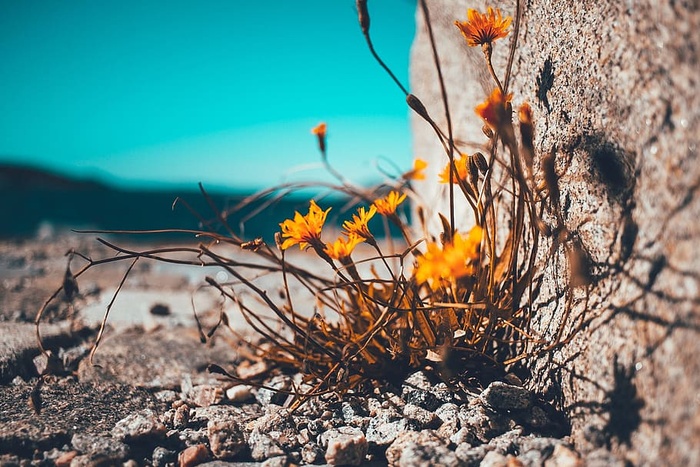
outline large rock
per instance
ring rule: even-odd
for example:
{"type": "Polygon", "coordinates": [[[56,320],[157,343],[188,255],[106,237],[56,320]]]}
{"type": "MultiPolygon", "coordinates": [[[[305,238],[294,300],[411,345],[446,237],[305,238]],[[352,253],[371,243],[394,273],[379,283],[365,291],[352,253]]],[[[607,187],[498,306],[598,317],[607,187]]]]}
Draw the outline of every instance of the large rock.
{"type": "MultiPolygon", "coordinates": [[[[527,100],[533,107],[536,123],[537,169],[542,155],[555,151],[564,224],[590,256],[592,285],[574,290],[569,289],[562,247],[541,263],[546,279],[535,301],[537,331],[569,310],[571,323],[583,318],[588,323],[572,341],[556,352],[531,360],[532,386],[568,411],[575,441],[583,450],[607,447],[635,463],[654,465],[700,465],[700,400],[697,389],[700,385],[700,309],[699,305],[700,259],[700,204],[697,193],[700,182],[700,167],[697,163],[700,111],[698,88],[700,41],[700,12],[696,1],[593,2],[532,0],[524,2],[510,86],[515,106],[527,100]]],[[[465,19],[468,6],[485,11],[484,2],[457,0],[428,0],[448,93],[451,115],[458,141],[485,143],[473,108],[492,90],[484,71],[482,50],[468,47],[453,23],[465,19]]],[[[418,8],[418,31],[412,54],[412,92],[421,99],[442,129],[447,127],[423,16],[418,8]]],[[[447,160],[430,127],[417,117],[413,121],[416,155],[432,162],[428,181],[419,189],[429,205],[447,212],[446,196],[434,177],[447,160]]],[[[495,44],[495,69],[502,78],[511,35],[495,44]]],[[[516,2],[506,1],[491,5],[513,16],[516,2]]],[[[474,152],[475,143],[465,147],[474,152]]]]}

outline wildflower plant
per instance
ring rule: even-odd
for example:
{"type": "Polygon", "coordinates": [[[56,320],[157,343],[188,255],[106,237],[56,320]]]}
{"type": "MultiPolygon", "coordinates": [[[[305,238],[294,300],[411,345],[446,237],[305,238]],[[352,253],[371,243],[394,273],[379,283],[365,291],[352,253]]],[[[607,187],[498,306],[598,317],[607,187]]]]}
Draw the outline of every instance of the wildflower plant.
{"type": "MultiPolygon", "coordinates": [[[[226,222],[234,212],[256,205],[261,213],[270,202],[309,185],[291,183],[268,189],[225,211],[212,206],[214,219],[203,224],[209,228],[193,232],[202,240],[197,246],[134,251],[100,239],[119,255],[96,261],[82,255],[87,264],[73,276],[77,278],[93,266],[116,261],[132,261],[125,278],[137,260],[146,259],[222,268],[270,310],[276,324],[244,303],[235,287],[208,276],[205,283],[235,305],[245,322],[262,337],[261,343],[253,344],[253,353],[272,368],[292,368],[306,375],[305,385],[294,390],[293,409],[314,395],[358,389],[363,382],[398,379],[412,370],[429,367],[446,378],[476,367],[500,370],[536,353],[552,349],[565,339],[560,332],[548,343],[531,330],[532,302],[541,276],[536,268],[543,238],[555,231],[542,220],[553,208],[546,202],[546,192],[556,188],[535,186],[533,160],[535,156],[532,108],[521,103],[516,124],[513,119],[513,96],[507,92],[510,63],[502,82],[491,65],[491,53],[496,42],[509,36],[513,19],[490,7],[485,14],[469,9],[466,21],[456,21],[456,39],[484,49],[486,66],[493,78],[493,91],[475,109],[475,117],[484,121],[484,143],[476,147],[458,147],[454,139],[448,112],[446,128],[439,128],[419,98],[407,92],[376,53],[370,39],[369,14],[366,0],[356,1],[361,29],[373,54],[405,94],[407,103],[431,127],[445,150],[438,181],[449,186],[450,212],[438,214],[443,230],[438,236],[415,237],[429,221],[412,183],[425,179],[426,161],[417,158],[412,168],[374,187],[359,187],[348,182],[328,161],[327,128],[323,122],[312,130],[324,163],[338,183],[322,186],[345,195],[360,207],[344,214],[340,233],[327,223],[330,208],[323,208],[323,198],[309,200],[307,213],[296,212],[280,222],[274,246],[260,239],[244,240],[226,222]],[[277,301],[252,278],[261,272],[279,275],[285,291],[277,301]],[[290,290],[292,281],[314,296],[315,309],[300,308],[290,290]],[[250,251],[259,259],[254,262],[243,261],[219,251],[222,245],[250,251]],[[328,273],[295,264],[291,256],[308,255],[317,257],[328,273]],[[473,215],[467,219],[455,219],[454,197],[464,197],[473,215]],[[410,225],[401,207],[412,200],[417,224],[410,225]],[[403,238],[382,240],[392,226],[403,238]]],[[[222,311],[219,323],[238,333],[228,311],[222,311]]],[[[213,371],[241,380],[235,371],[214,367],[213,371]]],[[[427,2],[419,1],[423,11],[432,41],[427,2]]],[[[60,289],[46,303],[37,316],[37,326],[48,303],[60,293],[60,289]]],[[[440,64],[433,40],[436,68],[440,64]]],[[[93,351],[97,348],[104,326],[104,322],[93,351]]]]}

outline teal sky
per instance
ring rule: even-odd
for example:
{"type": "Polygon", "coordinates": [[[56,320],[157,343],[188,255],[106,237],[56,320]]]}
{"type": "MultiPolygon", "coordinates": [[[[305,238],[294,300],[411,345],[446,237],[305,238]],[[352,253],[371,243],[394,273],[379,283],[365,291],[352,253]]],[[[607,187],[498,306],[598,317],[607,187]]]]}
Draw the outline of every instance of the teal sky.
{"type": "MultiPolygon", "coordinates": [[[[250,189],[287,181],[322,177],[315,141],[309,130],[322,120],[329,124],[329,159],[343,174],[360,182],[379,177],[372,163],[383,157],[407,169],[411,163],[408,111],[402,93],[371,58],[357,23],[354,0],[270,0],[262,2],[243,0],[166,1],[60,0],[32,1],[0,0],[0,160],[26,163],[82,176],[95,176],[123,186],[166,184],[186,186],[202,181],[205,185],[250,189]]],[[[415,0],[370,0],[371,30],[377,51],[407,85],[409,52],[414,32],[415,0]]]]}

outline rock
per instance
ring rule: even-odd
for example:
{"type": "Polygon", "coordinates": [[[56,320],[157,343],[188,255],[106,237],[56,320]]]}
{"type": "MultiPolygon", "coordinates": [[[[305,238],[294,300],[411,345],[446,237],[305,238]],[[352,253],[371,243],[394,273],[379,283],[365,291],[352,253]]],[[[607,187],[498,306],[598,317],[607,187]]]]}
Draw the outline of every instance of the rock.
{"type": "Polygon", "coordinates": [[[424,428],[434,429],[439,427],[442,423],[439,417],[433,412],[408,402],[403,409],[403,415],[408,419],[417,421],[422,430],[424,428]]]}
{"type": "MultiPolygon", "coordinates": [[[[461,427],[448,438],[453,444],[458,445],[466,445],[470,448],[477,445],[483,442],[477,438],[474,433],[473,428],[469,427],[461,427]]],[[[438,430],[438,433],[441,434],[442,432],[438,430]]]]}
{"type": "Polygon", "coordinates": [[[437,430],[439,436],[446,439],[451,439],[456,434],[459,429],[459,419],[458,415],[459,411],[459,407],[455,404],[451,403],[444,403],[435,412],[435,414],[439,419],[441,423],[437,430]]]}
{"type": "Polygon", "coordinates": [[[304,463],[309,464],[315,464],[320,459],[324,456],[324,452],[322,448],[316,443],[312,442],[307,442],[303,447],[301,453],[302,459],[304,463]]]}
{"type": "Polygon", "coordinates": [[[387,449],[386,456],[388,464],[392,466],[411,467],[418,467],[428,465],[455,466],[459,466],[460,462],[456,454],[449,449],[442,439],[431,430],[427,430],[420,432],[402,432],[387,449]]]}
{"type": "Polygon", "coordinates": [[[219,420],[210,420],[207,425],[207,429],[209,444],[211,451],[216,458],[223,459],[231,459],[247,447],[245,437],[238,423],[233,419],[229,419],[225,421],[219,420]]]}
{"type": "Polygon", "coordinates": [[[487,405],[497,410],[523,410],[528,409],[531,405],[533,397],[532,393],[528,390],[522,387],[508,384],[497,381],[492,383],[484,390],[480,396],[481,400],[487,405]]]}
{"type": "Polygon", "coordinates": [[[544,438],[531,436],[522,437],[518,440],[519,448],[519,459],[527,465],[534,465],[543,466],[545,461],[549,459],[556,448],[560,445],[567,446],[566,442],[562,440],[553,438],[544,438]]]}
{"type": "Polygon", "coordinates": [[[195,407],[190,410],[189,426],[205,426],[211,420],[227,420],[232,418],[236,420],[239,424],[244,425],[259,419],[263,415],[261,407],[258,405],[232,406],[228,405],[217,405],[206,407],[195,407]]]}
{"type": "MultiPolygon", "coordinates": [[[[592,423],[603,424],[611,445],[625,456],[647,465],[700,465],[700,451],[695,447],[700,436],[700,424],[688,422],[700,418],[696,389],[700,386],[700,360],[698,354],[700,267],[700,199],[698,195],[700,135],[700,95],[697,91],[697,65],[700,61],[700,19],[696,2],[655,1],[619,2],[605,0],[586,7],[578,0],[559,1],[531,0],[523,8],[509,87],[514,109],[527,100],[533,109],[535,129],[535,185],[543,180],[542,159],[554,155],[554,178],[560,201],[553,209],[573,238],[553,249],[551,239],[544,239],[538,274],[543,274],[536,296],[527,297],[536,313],[527,329],[535,338],[551,343],[557,323],[570,323],[564,334],[583,328],[555,352],[532,356],[530,386],[538,393],[547,393],[569,411],[575,444],[587,445],[583,430],[592,423]],[[597,406],[581,414],[580,404],[594,401],[597,406]],[[664,423],[650,430],[645,422],[664,419],[664,423]]],[[[432,29],[438,46],[455,140],[473,142],[463,147],[470,155],[486,142],[473,109],[495,86],[486,76],[481,48],[467,46],[453,24],[455,20],[465,20],[467,7],[485,11],[487,6],[498,6],[505,15],[516,16],[514,1],[494,3],[471,0],[428,0],[432,29]]],[[[425,216],[434,220],[429,233],[436,234],[440,228],[435,212],[448,213],[444,186],[437,183],[437,173],[446,164],[446,156],[431,127],[413,114],[414,154],[429,158],[425,181],[412,186],[428,203],[425,216]]],[[[411,88],[443,131],[447,128],[425,18],[419,7],[417,34],[411,53],[411,88]]],[[[503,79],[514,27],[509,36],[494,43],[494,70],[503,79]]],[[[455,217],[469,219],[468,208],[460,205],[455,217]]]]}
{"type": "Polygon", "coordinates": [[[201,407],[206,407],[219,404],[224,400],[225,394],[221,387],[207,384],[194,386],[188,393],[186,397],[195,405],[201,407]]]}
{"type": "Polygon", "coordinates": [[[151,457],[153,467],[165,467],[169,464],[174,464],[177,459],[177,452],[169,450],[161,446],[157,446],[154,450],[151,457]]]}
{"type": "Polygon", "coordinates": [[[172,423],[173,428],[180,429],[185,428],[189,422],[190,414],[190,407],[185,403],[181,401],[177,401],[182,403],[178,403],[172,404],[175,408],[173,416],[172,423]]]}
{"type": "Polygon", "coordinates": [[[285,408],[272,405],[268,405],[265,409],[265,413],[251,423],[251,431],[258,431],[262,433],[268,433],[272,431],[282,431],[296,428],[294,421],[289,411],[285,408]]]}
{"type": "Polygon", "coordinates": [[[211,456],[205,444],[198,444],[197,445],[191,446],[182,451],[178,456],[178,461],[179,467],[193,467],[207,461],[211,456]]]}
{"type": "Polygon", "coordinates": [[[139,412],[132,414],[121,420],[116,424],[112,430],[112,436],[119,440],[129,443],[140,441],[144,439],[159,438],[163,436],[167,430],[165,426],[160,421],[155,413],[151,409],[146,409],[139,412]]]}
{"type": "Polygon", "coordinates": [[[100,436],[81,434],[74,434],[71,440],[72,447],[80,453],[88,455],[93,458],[98,457],[115,462],[127,459],[130,454],[130,449],[128,445],[113,438],[100,436]]]}
{"type": "Polygon", "coordinates": [[[510,429],[514,424],[512,420],[496,412],[492,409],[479,404],[470,404],[461,407],[458,416],[462,427],[471,430],[482,442],[487,442],[494,437],[504,433],[510,429]]]}
{"type": "Polygon", "coordinates": [[[341,427],[341,428],[330,430],[321,435],[321,445],[326,446],[325,459],[330,465],[360,465],[364,463],[368,450],[368,442],[363,432],[357,428],[349,427],[341,427]]]}
{"type": "Polygon", "coordinates": [[[454,452],[461,464],[467,467],[476,467],[480,466],[482,461],[488,453],[492,451],[493,447],[486,445],[473,446],[468,443],[458,444],[454,452]]]}
{"type": "Polygon", "coordinates": [[[266,406],[271,404],[282,405],[288,397],[287,393],[277,391],[289,391],[292,387],[292,382],[287,376],[281,375],[277,375],[270,380],[266,385],[268,387],[257,389],[256,398],[261,405],[266,406]]]}
{"type": "Polygon", "coordinates": [[[55,467],[69,467],[72,461],[78,454],[78,452],[74,450],[75,451],[69,451],[62,454],[57,458],[55,460],[55,467]]]}
{"type": "Polygon", "coordinates": [[[171,403],[175,402],[178,398],[178,393],[173,390],[164,390],[158,391],[154,394],[159,401],[167,403],[171,403]]]}
{"type": "Polygon", "coordinates": [[[366,433],[366,437],[368,442],[374,445],[381,446],[387,446],[394,442],[397,437],[406,427],[406,420],[398,417],[392,417],[389,412],[384,411],[371,418],[366,433]]]}
{"type": "Polygon", "coordinates": [[[187,428],[179,430],[173,430],[172,435],[178,439],[180,443],[179,444],[190,447],[200,444],[206,444],[208,441],[208,434],[205,426],[197,429],[187,428]]]}
{"type": "Polygon", "coordinates": [[[404,392],[410,392],[414,390],[419,389],[424,391],[428,391],[431,389],[432,385],[429,379],[426,374],[422,371],[418,371],[413,373],[406,378],[404,382],[404,392]]]}
{"type": "Polygon", "coordinates": [[[524,430],[520,427],[516,427],[516,428],[493,438],[487,443],[497,451],[504,454],[516,453],[518,450],[519,442],[524,430]]]}
{"type": "Polygon", "coordinates": [[[405,399],[406,403],[415,405],[429,411],[435,411],[442,403],[432,392],[420,389],[416,390],[407,392],[405,399]]]}
{"type": "Polygon", "coordinates": [[[239,403],[245,402],[250,400],[254,398],[252,387],[248,385],[236,385],[227,389],[225,393],[227,398],[230,402],[239,403]]]}
{"type": "Polygon", "coordinates": [[[262,433],[259,431],[255,430],[248,436],[248,445],[250,449],[252,458],[257,461],[262,461],[274,457],[287,455],[277,440],[272,435],[280,433],[278,432],[271,434],[262,433]]]}
{"type": "Polygon", "coordinates": [[[366,406],[356,399],[346,400],[341,402],[341,411],[343,419],[347,424],[359,427],[364,425],[368,422],[366,419],[368,412],[366,406]]]}

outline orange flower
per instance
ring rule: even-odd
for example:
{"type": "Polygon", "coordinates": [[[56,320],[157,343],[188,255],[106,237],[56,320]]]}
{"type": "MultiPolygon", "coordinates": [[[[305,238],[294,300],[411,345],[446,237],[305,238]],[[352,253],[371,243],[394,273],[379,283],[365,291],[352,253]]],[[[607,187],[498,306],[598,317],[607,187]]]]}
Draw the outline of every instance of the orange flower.
{"type": "Polygon", "coordinates": [[[282,235],[286,240],[282,243],[281,248],[286,249],[298,243],[301,249],[306,249],[310,246],[323,246],[320,239],[321,231],[327,215],[331,208],[324,211],[312,200],[311,200],[308,214],[304,216],[296,212],[293,220],[289,219],[280,224],[282,235]]]}
{"type": "Polygon", "coordinates": [[[344,237],[340,237],[332,244],[325,245],[324,252],[330,257],[339,261],[343,262],[347,260],[356,246],[364,241],[364,238],[355,234],[350,234],[346,240],[344,237]]]}
{"type": "Polygon", "coordinates": [[[315,127],[311,130],[311,133],[318,136],[325,137],[327,131],[327,127],[326,123],[321,122],[323,123],[320,123],[315,127]]]}
{"type": "Polygon", "coordinates": [[[482,14],[473,9],[468,9],[467,13],[468,19],[466,22],[455,21],[455,24],[465,38],[469,46],[474,46],[492,43],[495,39],[506,37],[509,32],[508,29],[512,22],[512,17],[508,16],[503,19],[500,9],[495,9],[488,7],[486,14],[482,14]]]}
{"type": "MultiPolygon", "coordinates": [[[[457,170],[453,174],[452,183],[460,183],[458,182],[466,180],[468,173],[468,166],[469,156],[460,152],[460,158],[453,161],[457,170]]],[[[439,175],[439,182],[445,184],[449,183],[450,177],[450,163],[448,162],[439,175]]]]}
{"type": "Polygon", "coordinates": [[[414,167],[409,171],[405,172],[402,176],[403,179],[408,180],[425,180],[425,176],[424,171],[427,166],[427,162],[417,157],[414,161],[414,167]]]}
{"type": "Polygon", "coordinates": [[[479,257],[479,250],[484,230],[479,226],[474,226],[464,239],[459,233],[455,233],[452,242],[441,246],[435,243],[429,243],[426,252],[417,259],[417,264],[414,273],[416,281],[420,284],[427,282],[434,291],[442,286],[460,278],[474,273],[474,263],[479,257]]]}
{"type": "Polygon", "coordinates": [[[402,203],[406,197],[406,194],[400,194],[396,191],[392,191],[384,198],[375,200],[373,205],[380,214],[385,216],[389,216],[395,214],[396,209],[398,205],[402,203]]]}
{"type": "Polygon", "coordinates": [[[369,231],[368,224],[369,220],[374,216],[377,211],[376,206],[372,205],[367,212],[364,207],[358,208],[357,214],[352,214],[352,220],[345,221],[343,224],[343,228],[347,236],[357,235],[363,239],[373,239],[373,234],[369,231]]]}
{"type": "Polygon", "coordinates": [[[496,130],[512,120],[510,102],[512,98],[512,93],[510,93],[504,98],[503,94],[500,88],[495,88],[489,97],[475,108],[475,112],[492,128],[496,130]]]}
{"type": "Polygon", "coordinates": [[[327,127],[326,123],[322,122],[312,129],[311,133],[317,136],[318,140],[319,147],[321,152],[325,152],[326,146],[326,141],[327,127]]]}

